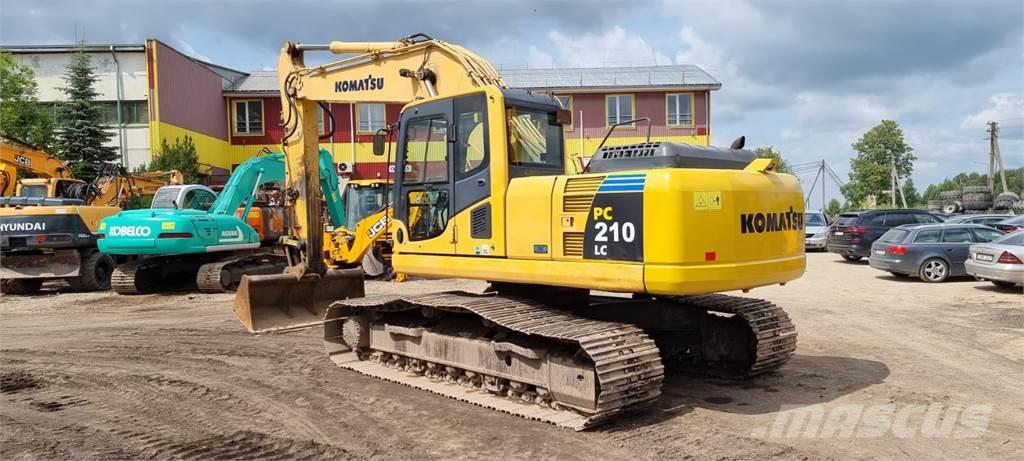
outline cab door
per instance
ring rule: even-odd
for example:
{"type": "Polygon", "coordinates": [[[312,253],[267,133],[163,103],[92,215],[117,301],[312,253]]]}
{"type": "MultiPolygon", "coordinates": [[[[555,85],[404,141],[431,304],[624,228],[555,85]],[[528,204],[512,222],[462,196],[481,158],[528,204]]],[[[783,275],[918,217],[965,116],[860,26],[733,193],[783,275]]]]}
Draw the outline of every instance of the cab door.
{"type": "Polygon", "coordinates": [[[454,134],[452,172],[454,197],[453,204],[453,221],[456,240],[456,255],[498,256],[502,249],[496,241],[497,234],[493,230],[495,207],[491,202],[490,136],[488,131],[487,108],[487,98],[483,92],[454,98],[453,102],[454,126],[452,130],[454,134]]]}
{"type": "Polygon", "coordinates": [[[451,164],[453,140],[452,100],[445,100],[428,103],[406,111],[403,115],[399,136],[398,157],[396,161],[396,186],[395,215],[405,226],[408,235],[397,236],[403,253],[436,254],[454,254],[456,241],[454,226],[451,222],[454,208],[453,177],[451,164]]]}

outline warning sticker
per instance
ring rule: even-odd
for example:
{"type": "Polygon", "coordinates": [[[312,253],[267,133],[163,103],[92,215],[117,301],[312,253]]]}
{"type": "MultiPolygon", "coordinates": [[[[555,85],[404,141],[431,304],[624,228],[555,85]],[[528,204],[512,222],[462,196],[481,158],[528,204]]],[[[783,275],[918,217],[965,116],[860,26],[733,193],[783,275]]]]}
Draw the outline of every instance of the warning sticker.
{"type": "Polygon", "coordinates": [[[722,200],[720,191],[696,191],[694,194],[694,209],[698,211],[713,211],[722,209],[722,200]]]}

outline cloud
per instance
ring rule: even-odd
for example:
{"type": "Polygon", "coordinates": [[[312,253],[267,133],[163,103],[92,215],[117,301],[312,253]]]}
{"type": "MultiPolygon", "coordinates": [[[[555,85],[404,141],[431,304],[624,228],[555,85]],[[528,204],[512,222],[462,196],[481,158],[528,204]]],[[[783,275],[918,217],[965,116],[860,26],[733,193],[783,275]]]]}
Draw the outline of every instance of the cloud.
{"type": "Polygon", "coordinates": [[[1010,120],[1021,120],[1024,116],[1024,94],[1020,93],[1001,93],[990,96],[988,107],[982,109],[965,117],[959,126],[964,129],[972,129],[978,131],[987,128],[987,123],[991,121],[1010,120]]]}
{"type": "Polygon", "coordinates": [[[616,25],[603,33],[570,34],[557,30],[550,31],[546,36],[552,50],[555,64],[561,67],[628,67],[672,64],[672,60],[667,56],[657,51],[648,41],[636,34],[627,32],[623,27],[616,25]]]}
{"type": "MultiPolygon", "coordinates": [[[[712,94],[713,140],[721,144],[746,134],[752,145],[774,144],[793,164],[824,159],[845,177],[853,141],[883,118],[898,120],[919,158],[914,179],[919,188],[960,171],[985,170],[985,122],[1023,116],[1024,83],[1024,9],[1019,1],[917,0],[904,1],[755,2],[751,0],[628,2],[467,1],[325,2],[153,0],[142,3],[119,0],[68,1],[42,0],[1,0],[0,41],[5,44],[70,43],[78,36],[92,42],[139,42],[145,38],[159,38],[197,56],[246,70],[274,64],[280,46],[286,39],[305,42],[391,40],[420,31],[465,46],[504,68],[660,64],[697,64],[722,82],[722,89],[712,94]]],[[[1024,166],[1024,119],[1005,124],[1000,141],[1008,166],[1024,166]]]]}

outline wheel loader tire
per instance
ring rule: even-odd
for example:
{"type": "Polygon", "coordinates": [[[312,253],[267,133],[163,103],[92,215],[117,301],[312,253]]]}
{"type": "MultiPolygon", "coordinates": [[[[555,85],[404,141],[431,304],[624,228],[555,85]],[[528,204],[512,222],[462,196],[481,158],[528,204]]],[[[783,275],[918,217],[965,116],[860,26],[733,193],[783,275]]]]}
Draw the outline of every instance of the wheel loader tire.
{"type": "Polygon", "coordinates": [[[1012,211],[1017,215],[1019,215],[1024,214],[1024,200],[1020,200],[1022,201],[1017,201],[1011,208],[1012,211]]]}
{"type": "Polygon", "coordinates": [[[114,262],[111,256],[97,251],[93,251],[82,257],[79,277],[65,279],[74,291],[97,291],[110,289],[111,283],[111,278],[114,266],[114,262]]]}
{"type": "Polygon", "coordinates": [[[960,201],[953,201],[945,204],[942,209],[942,212],[947,215],[956,213],[961,211],[962,207],[960,201]]]}
{"type": "Polygon", "coordinates": [[[991,201],[963,201],[962,206],[965,210],[978,211],[983,210],[987,210],[991,208],[993,204],[991,201]]]}
{"type": "Polygon", "coordinates": [[[942,191],[939,195],[941,199],[949,201],[955,200],[959,200],[962,196],[962,192],[958,190],[951,190],[947,191],[942,191]]]}
{"type": "Polygon", "coordinates": [[[986,186],[965,186],[961,189],[964,194],[973,193],[984,193],[991,194],[991,190],[986,186]]]}
{"type": "Polygon", "coordinates": [[[33,294],[39,291],[43,282],[43,279],[5,279],[0,281],[0,293],[5,294],[33,294]]]}
{"type": "Polygon", "coordinates": [[[993,208],[1001,210],[1011,209],[1016,202],[1020,201],[1019,195],[1013,192],[1003,192],[997,196],[993,202],[993,208]]]}
{"type": "Polygon", "coordinates": [[[991,202],[992,200],[991,194],[985,193],[965,193],[960,201],[965,202],[981,202],[986,201],[991,202]]]}

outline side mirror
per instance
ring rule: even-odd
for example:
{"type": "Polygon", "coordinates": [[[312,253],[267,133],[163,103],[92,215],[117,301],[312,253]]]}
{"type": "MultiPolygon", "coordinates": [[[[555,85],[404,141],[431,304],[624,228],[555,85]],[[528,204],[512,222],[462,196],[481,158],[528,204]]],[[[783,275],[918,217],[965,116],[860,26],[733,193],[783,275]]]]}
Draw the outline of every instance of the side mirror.
{"type": "Polygon", "coordinates": [[[385,151],[385,136],[379,133],[374,135],[373,136],[373,140],[372,151],[375,156],[380,156],[384,155],[385,151]]]}
{"type": "Polygon", "coordinates": [[[567,125],[572,123],[572,115],[570,111],[566,109],[558,109],[556,113],[556,123],[560,125],[567,125]]]}

